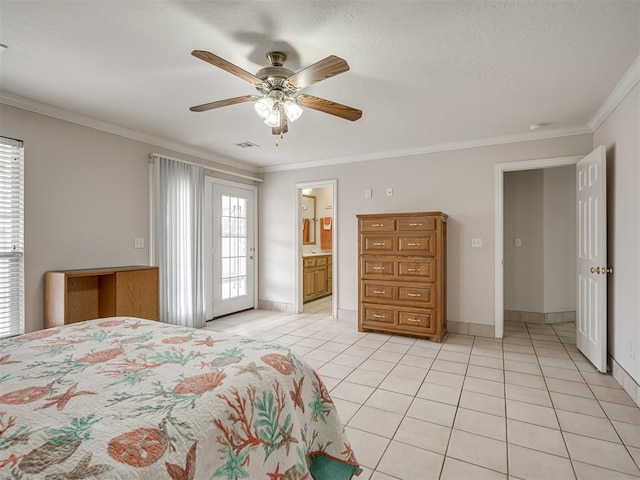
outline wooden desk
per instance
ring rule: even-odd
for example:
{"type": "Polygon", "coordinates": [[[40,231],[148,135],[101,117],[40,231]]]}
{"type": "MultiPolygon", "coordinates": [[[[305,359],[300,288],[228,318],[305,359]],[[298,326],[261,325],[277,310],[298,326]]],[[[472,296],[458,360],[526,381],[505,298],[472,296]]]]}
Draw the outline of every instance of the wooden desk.
{"type": "Polygon", "coordinates": [[[59,271],[50,271],[45,273],[45,328],[59,326],[91,319],[115,316],[130,316],[159,321],[159,267],[133,266],[131,267],[122,267],[59,271]]]}

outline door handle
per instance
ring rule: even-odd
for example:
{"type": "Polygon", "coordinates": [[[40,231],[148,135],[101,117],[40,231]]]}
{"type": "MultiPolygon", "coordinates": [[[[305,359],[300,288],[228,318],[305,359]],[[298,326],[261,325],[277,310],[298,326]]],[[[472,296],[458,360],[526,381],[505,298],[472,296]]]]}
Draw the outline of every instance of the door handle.
{"type": "Polygon", "coordinates": [[[606,268],[608,267],[602,266],[604,267],[591,267],[590,270],[591,273],[600,274],[613,274],[614,270],[612,267],[606,268]]]}

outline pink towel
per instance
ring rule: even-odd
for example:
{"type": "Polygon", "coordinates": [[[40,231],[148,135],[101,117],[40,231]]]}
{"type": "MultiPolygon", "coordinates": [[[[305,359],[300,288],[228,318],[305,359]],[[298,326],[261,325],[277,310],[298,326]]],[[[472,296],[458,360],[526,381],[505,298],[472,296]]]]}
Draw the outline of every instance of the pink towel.
{"type": "Polygon", "coordinates": [[[321,220],[321,226],[322,226],[320,234],[321,250],[332,250],[332,217],[322,217],[321,220]]]}

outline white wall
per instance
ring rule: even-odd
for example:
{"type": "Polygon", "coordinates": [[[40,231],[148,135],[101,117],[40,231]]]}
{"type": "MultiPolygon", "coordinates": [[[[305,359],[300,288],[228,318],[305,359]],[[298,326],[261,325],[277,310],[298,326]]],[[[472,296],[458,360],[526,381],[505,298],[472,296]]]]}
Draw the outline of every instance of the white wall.
{"type": "Polygon", "coordinates": [[[577,286],[576,271],[576,250],[577,246],[576,231],[576,170],[573,164],[565,167],[547,168],[543,170],[544,250],[544,313],[576,311],[577,286]]]}
{"type": "Polygon", "coordinates": [[[593,135],[593,147],[605,144],[607,148],[608,256],[608,266],[614,267],[614,274],[608,278],[609,307],[608,314],[609,354],[640,384],[640,208],[640,84],[637,84],[593,135]],[[630,345],[633,341],[635,345],[635,358],[631,357],[630,345]]]}
{"type": "Polygon", "coordinates": [[[591,135],[576,136],[378,160],[314,168],[267,173],[260,191],[260,246],[261,250],[259,299],[294,304],[295,260],[295,183],[336,178],[338,183],[337,227],[339,232],[337,273],[339,281],[339,311],[355,312],[357,308],[357,233],[356,213],[417,211],[441,211],[450,215],[448,225],[448,320],[494,325],[494,163],[584,154],[591,152],[592,140],[591,135]],[[470,244],[472,236],[484,239],[484,247],[471,249],[470,244]],[[373,197],[369,200],[364,197],[364,188],[373,188],[373,197]],[[394,196],[386,197],[384,191],[386,187],[394,187],[394,196]]]}
{"type": "MultiPolygon", "coordinates": [[[[44,328],[44,272],[50,270],[117,266],[122,265],[148,264],[149,256],[148,249],[133,249],[133,242],[136,237],[145,238],[145,247],[148,247],[149,203],[148,154],[154,152],[191,161],[199,161],[192,157],[151,145],[20,109],[0,104],[1,135],[23,140],[25,147],[25,300],[26,332],[44,328]]],[[[212,162],[200,161],[204,164],[215,166],[212,162]]]]}
{"type": "Polygon", "coordinates": [[[509,310],[529,312],[544,312],[545,297],[544,292],[544,251],[544,206],[543,201],[544,181],[542,169],[504,172],[504,309],[509,310]],[[520,238],[523,244],[519,247],[515,246],[515,238],[520,238]]]}
{"type": "Polygon", "coordinates": [[[511,310],[544,313],[574,311],[576,307],[576,253],[575,166],[570,166],[521,171],[505,172],[504,179],[504,297],[505,310],[511,310]],[[515,247],[515,238],[521,238],[521,247],[515,247]]]}

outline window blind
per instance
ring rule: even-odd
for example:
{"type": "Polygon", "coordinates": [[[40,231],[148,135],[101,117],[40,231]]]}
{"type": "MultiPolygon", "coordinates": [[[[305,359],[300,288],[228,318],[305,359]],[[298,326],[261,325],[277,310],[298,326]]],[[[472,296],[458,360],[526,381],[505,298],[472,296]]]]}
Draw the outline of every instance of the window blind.
{"type": "Polygon", "coordinates": [[[23,142],[5,137],[0,137],[0,338],[24,333],[24,155],[23,142]]]}

